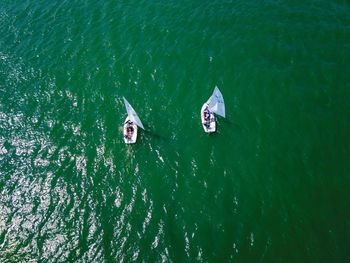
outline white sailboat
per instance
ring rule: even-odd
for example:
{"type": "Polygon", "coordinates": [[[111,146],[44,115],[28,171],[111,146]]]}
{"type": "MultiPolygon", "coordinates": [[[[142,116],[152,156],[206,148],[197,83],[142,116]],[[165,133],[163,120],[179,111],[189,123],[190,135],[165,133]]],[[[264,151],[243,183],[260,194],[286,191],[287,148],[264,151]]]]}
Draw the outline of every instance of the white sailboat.
{"type": "Polygon", "coordinates": [[[136,143],[137,137],[138,127],[144,129],[144,127],[140,119],[135,111],[127,100],[123,97],[124,102],[128,116],[126,118],[124,124],[123,132],[124,138],[124,142],[127,144],[131,144],[136,143]]]}
{"type": "Polygon", "coordinates": [[[203,128],[206,133],[211,133],[216,131],[216,123],[215,114],[225,117],[225,106],[223,97],[220,91],[216,86],[214,90],[214,91],[210,98],[209,98],[207,102],[204,103],[201,109],[201,119],[203,128]]]}

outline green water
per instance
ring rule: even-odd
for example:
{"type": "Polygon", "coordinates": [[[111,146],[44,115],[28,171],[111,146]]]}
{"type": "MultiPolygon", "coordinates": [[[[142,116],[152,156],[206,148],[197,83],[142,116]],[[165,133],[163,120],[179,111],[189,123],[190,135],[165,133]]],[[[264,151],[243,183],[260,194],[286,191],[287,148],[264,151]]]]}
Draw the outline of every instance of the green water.
{"type": "Polygon", "coordinates": [[[0,0],[0,262],[346,262],[350,261],[350,123],[350,7],[348,1],[159,1],[58,1],[54,0],[20,1],[0,0]],[[202,131],[199,114],[201,106],[208,98],[217,84],[226,102],[226,119],[218,118],[218,133],[209,136],[202,131]],[[137,144],[130,146],[123,144],[122,125],[126,115],[121,96],[126,97],[138,113],[147,130],[140,132],[137,144]]]}

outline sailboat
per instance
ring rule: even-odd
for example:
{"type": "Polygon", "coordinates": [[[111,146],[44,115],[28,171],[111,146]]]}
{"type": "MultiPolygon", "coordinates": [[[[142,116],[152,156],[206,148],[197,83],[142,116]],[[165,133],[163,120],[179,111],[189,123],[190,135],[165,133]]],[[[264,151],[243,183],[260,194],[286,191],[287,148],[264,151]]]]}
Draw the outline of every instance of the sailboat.
{"type": "Polygon", "coordinates": [[[137,137],[138,127],[144,129],[144,127],[141,121],[136,112],[132,107],[128,101],[123,97],[124,102],[128,116],[126,118],[124,124],[123,132],[124,138],[124,142],[127,144],[132,144],[136,143],[137,137]]]}
{"type": "Polygon", "coordinates": [[[215,87],[213,93],[206,103],[204,103],[201,109],[201,119],[203,128],[206,133],[212,133],[216,131],[216,123],[215,114],[225,117],[225,106],[223,97],[218,87],[215,87]]]}

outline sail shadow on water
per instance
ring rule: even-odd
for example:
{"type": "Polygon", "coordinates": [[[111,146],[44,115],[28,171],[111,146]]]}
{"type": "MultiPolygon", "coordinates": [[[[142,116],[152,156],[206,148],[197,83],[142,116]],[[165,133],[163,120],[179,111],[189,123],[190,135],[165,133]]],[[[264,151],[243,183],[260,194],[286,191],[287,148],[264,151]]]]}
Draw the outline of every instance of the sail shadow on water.
{"type": "Polygon", "coordinates": [[[219,126],[221,121],[223,124],[231,126],[233,128],[241,131],[242,129],[242,128],[239,124],[234,122],[227,118],[219,118],[218,121],[219,126]]]}
{"type": "Polygon", "coordinates": [[[147,124],[143,125],[145,126],[144,134],[152,137],[156,139],[159,139],[164,141],[168,139],[164,136],[151,130],[151,129],[147,124]]]}

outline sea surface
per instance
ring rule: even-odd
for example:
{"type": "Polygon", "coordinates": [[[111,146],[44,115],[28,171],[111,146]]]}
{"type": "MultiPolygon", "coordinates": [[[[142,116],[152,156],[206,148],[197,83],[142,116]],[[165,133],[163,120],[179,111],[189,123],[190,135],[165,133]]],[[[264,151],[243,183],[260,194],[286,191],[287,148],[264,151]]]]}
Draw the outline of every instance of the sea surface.
{"type": "Polygon", "coordinates": [[[350,2],[340,0],[280,1],[224,0],[137,0],[73,0],[0,0],[0,262],[259,262],[350,262],[350,2]],[[225,99],[227,118],[217,118],[217,133],[206,135],[201,126],[199,113],[202,105],[210,96],[215,86],[219,87],[225,99]],[[126,115],[122,96],[131,103],[145,126],[145,130],[140,130],[137,145],[124,145],[121,128],[126,115]]]}

